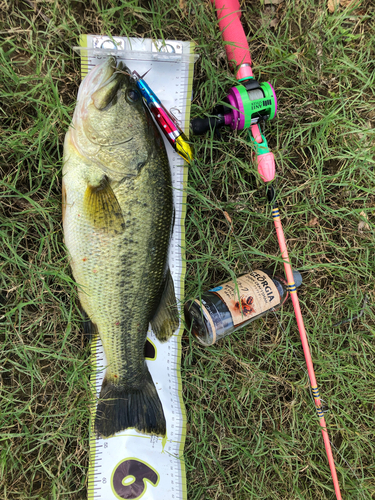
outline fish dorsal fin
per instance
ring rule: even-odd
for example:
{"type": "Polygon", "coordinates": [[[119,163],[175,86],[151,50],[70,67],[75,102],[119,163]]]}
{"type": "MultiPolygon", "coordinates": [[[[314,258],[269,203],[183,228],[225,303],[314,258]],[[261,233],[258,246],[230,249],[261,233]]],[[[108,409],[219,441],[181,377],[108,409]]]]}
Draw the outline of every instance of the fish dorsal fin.
{"type": "Polygon", "coordinates": [[[85,214],[96,230],[117,234],[123,231],[125,227],[125,224],[121,208],[106,176],[105,175],[98,185],[94,186],[88,184],[84,195],[84,202],[83,202],[85,214]]]}
{"type": "Polygon", "coordinates": [[[179,325],[179,317],[173,281],[169,268],[166,277],[163,291],[159,305],[153,318],[151,321],[151,327],[156,336],[159,341],[164,342],[168,340],[177,329],[179,325]]]}

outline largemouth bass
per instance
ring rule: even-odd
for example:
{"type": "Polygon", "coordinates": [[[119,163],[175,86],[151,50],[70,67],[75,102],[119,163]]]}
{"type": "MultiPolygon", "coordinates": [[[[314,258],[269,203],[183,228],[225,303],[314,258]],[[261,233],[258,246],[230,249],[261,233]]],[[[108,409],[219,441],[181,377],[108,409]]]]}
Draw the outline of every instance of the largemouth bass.
{"type": "Polygon", "coordinates": [[[96,412],[95,429],[100,436],[107,437],[127,428],[134,428],[141,432],[164,436],[166,432],[166,421],[161,403],[144,358],[144,348],[149,322],[158,339],[165,342],[178,327],[178,314],[173,282],[166,262],[172,226],[173,204],[171,175],[164,144],[156,127],[144,107],[141,97],[127,68],[120,63],[116,71],[113,57],[90,71],[81,84],[72,123],[65,138],[63,177],[63,220],[65,243],[69,252],[73,275],[78,285],[81,305],[101,339],[108,363],[96,412]]]}

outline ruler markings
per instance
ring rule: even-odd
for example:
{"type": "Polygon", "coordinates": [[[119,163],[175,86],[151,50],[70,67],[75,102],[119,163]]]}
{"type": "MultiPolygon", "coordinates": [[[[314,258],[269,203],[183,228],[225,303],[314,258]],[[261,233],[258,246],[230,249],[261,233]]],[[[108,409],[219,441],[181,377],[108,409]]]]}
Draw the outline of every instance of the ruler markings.
{"type": "MultiPolygon", "coordinates": [[[[175,359],[179,352],[178,343],[178,333],[170,341],[170,349],[167,355],[168,367],[166,380],[169,382],[162,384],[170,401],[165,408],[169,413],[170,425],[167,424],[168,434],[168,440],[166,448],[173,458],[169,459],[170,467],[170,473],[164,473],[164,478],[168,479],[168,475],[173,478],[165,492],[173,490],[172,498],[178,500],[184,498],[186,488],[182,480],[182,472],[179,458],[181,453],[180,449],[181,439],[186,433],[183,428],[183,418],[181,414],[181,396],[182,390],[175,375],[179,362],[175,359]]],[[[100,499],[104,495],[106,499],[113,498],[112,492],[108,489],[109,481],[102,494],[97,494],[103,489],[98,485],[102,481],[96,478],[104,478],[102,472],[102,461],[104,457],[108,459],[111,440],[99,445],[97,440],[95,439],[89,443],[93,443],[92,466],[95,473],[89,475],[90,481],[90,489],[91,499],[100,499]],[[107,450],[103,450],[106,444],[107,450]]],[[[186,179],[186,168],[177,155],[169,155],[172,172],[172,180],[174,188],[174,203],[176,214],[176,221],[180,221],[186,204],[183,200],[182,184],[186,179]]],[[[179,302],[181,300],[182,292],[180,284],[181,274],[184,268],[181,262],[181,248],[182,234],[180,228],[177,224],[171,241],[170,256],[170,267],[175,283],[175,291],[179,302]]],[[[176,66],[173,80],[176,86],[174,97],[174,106],[184,111],[185,98],[188,81],[188,64],[187,63],[176,66]]],[[[96,354],[97,369],[95,375],[95,384],[93,384],[96,394],[99,394],[104,376],[104,366],[100,366],[99,362],[103,363],[105,357],[98,340],[96,354]]],[[[185,124],[185,111],[180,115],[176,113],[182,124],[185,124]]],[[[114,440],[113,445],[122,447],[120,437],[114,440]]],[[[89,70],[96,65],[94,60],[85,65],[89,70]]],[[[157,439],[155,443],[150,440],[153,446],[161,443],[161,439],[157,439]]],[[[125,443],[129,436],[125,436],[125,443]]]]}

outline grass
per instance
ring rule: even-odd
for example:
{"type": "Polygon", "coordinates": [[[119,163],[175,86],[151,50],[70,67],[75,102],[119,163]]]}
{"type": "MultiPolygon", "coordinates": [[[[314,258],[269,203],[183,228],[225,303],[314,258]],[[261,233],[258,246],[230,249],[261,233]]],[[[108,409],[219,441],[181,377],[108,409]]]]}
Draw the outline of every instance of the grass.
{"type": "MultiPolygon", "coordinates": [[[[1,44],[0,51],[1,142],[0,159],[1,396],[0,405],[1,448],[0,453],[1,495],[4,500],[86,498],[85,485],[88,461],[89,377],[89,349],[83,337],[75,287],[66,258],[61,225],[61,188],[62,144],[73,112],[80,78],[78,57],[71,51],[81,33],[93,33],[195,40],[200,58],[195,67],[193,116],[203,116],[223,97],[234,82],[209,3],[189,0],[149,2],[82,1],[38,2],[36,12],[27,1],[2,1],[0,17],[1,44]]],[[[375,148],[374,144],[375,10],[371,0],[363,0],[354,10],[341,8],[329,15],[324,2],[287,0],[276,6],[262,6],[260,2],[243,2],[243,22],[250,44],[256,78],[273,84],[279,100],[278,116],[264,130],[277,159],[277,192],[292,263],[305,278],[299,294],[321,395],[329,407],[327,419],[344,500],[375,498],[374,437],[374,271],[375,148]],[[359,313],[366,293],[370,298],[362,318],[334,329],[335,322],[359,313]],[[268,26],[273,18],[279,20],[275,29],[268,26]],[[369,224],[360,230],[360,221],[369,224]]],[[[335,498],[318,422],[315,413],[291,303],[279,313],[254,323],[210,348],[199,347],[186,333],[183,340],[183,383],[188,422],[186,449],[188,500],[331,499],[335,498]]],[[[186,295],[191,297],[229,278],[231,271],[238,275],[262,266],[282,270],[276,238],[262,183],[255,174],[247,134],[224,132],[222,139],[193,137],[197,160],[189,171],[188,202],[186,295]],[[230,232],[224,211],[232,218],[234,232],[230,232]]]]}

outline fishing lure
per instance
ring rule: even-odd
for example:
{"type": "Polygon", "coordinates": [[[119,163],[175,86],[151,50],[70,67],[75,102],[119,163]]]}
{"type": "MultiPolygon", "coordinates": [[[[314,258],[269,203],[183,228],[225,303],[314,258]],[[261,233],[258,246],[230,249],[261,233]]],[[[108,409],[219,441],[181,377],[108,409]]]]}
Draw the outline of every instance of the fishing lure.
{"type": "Polygon", "coordinates": [[[188,139],[177,123],[177,122],[171,115],[143,78],[145,75],[140,76],[136,71],[132,71],[132,76],[135,80],[138,88],[141,93],[145,104],[157,123],[168,141],[176,152],[189,163],[193,160],[193,150],[188,141],[188,139]]]}

